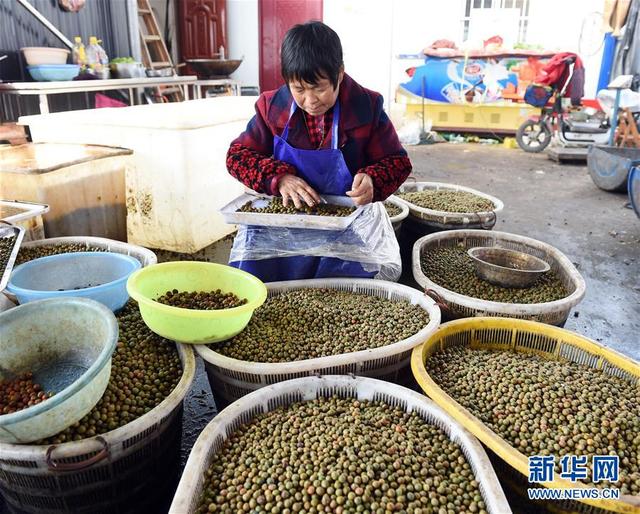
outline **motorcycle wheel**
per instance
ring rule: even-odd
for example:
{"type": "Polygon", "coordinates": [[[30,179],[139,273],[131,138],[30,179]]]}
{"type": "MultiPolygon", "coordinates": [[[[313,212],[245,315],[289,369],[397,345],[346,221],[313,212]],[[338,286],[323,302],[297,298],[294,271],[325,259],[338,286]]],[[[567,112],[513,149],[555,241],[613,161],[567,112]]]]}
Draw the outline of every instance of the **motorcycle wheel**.
{"type": "Polygon", "coordinates": [[[516,139],[519,146],[523,151],[531,153],[538,153],[543,151],[548,146],[551,141],[552,135],[547,125],[539,121],[527,120],[519,127],[516,133],[516,139]]]}

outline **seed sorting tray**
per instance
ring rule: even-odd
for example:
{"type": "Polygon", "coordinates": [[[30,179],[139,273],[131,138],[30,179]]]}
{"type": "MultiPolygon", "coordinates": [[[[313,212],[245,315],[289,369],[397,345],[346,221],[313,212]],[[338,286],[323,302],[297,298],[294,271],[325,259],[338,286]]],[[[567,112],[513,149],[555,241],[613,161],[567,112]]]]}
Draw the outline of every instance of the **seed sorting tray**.
{"type": "Polygon", "coordinates": [[[29,219],[47,213],[49,210],[49,206],[45,204],[34,203],[22,201],[18,201],[0,200],[0,220],[6,221],[8,223],[15,223],[29,219]]]}
{"type": "MultiPolygon", "coordinates": [[[[249,213],[237,211],[245,204],[251,201],[253,207],[259,208],[264,207],[275,197],[264,195],[257,196],[244,193],[221,209],[221,213],[225,222],[231,224],[250,225],[325,230],[343,230],[350,226],[355,219],[360,213],[363,207],[357,207],[353,213],[346,217],[338,217],[317,215],[293,214],[249,213]]],[[[345,196],[321,195],[323,200],[332,205],[355,207],[352,199],[345,196]]]]}
{"type": "Polygon", "coordinates": [[[476,226],[490,230],[495,224],[497,219],[497,214],[503,210],[504,206],[503,202],[495,197],[474,189],[455,184],[435,182],[411,182],[407,181],[395,193],[396,197],[408,206],[410,218],[419,223],[441,229],[450,229],[467,228],[471,226],[476,226]],[[458,191],[470,193],[493,202],[494,208],[490,211],[470,213],[461,213],[441,211],[425,208],[408,201],[399,196],[404,193],[419,192],[421,191],[458,191]]]}
{"type": "Polygon", "coordinates": [[[4,265],[4,270],[2,267],[3,263],[0,261],[0,291],[4,290],[8,282],[14,265],[19,251],[20,245],[24,236],[25,230],[22,228],[0,221],[0,239],[12,237],[15,237],[12,248],[7,261],[4,265]]]}

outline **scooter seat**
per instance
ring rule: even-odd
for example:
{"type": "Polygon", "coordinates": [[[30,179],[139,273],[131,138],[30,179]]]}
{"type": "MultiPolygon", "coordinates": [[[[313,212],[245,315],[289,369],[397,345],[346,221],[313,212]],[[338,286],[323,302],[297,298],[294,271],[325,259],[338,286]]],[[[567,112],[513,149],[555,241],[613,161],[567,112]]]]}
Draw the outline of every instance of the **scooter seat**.
{"type": "Polygon", "coordinates": [[[571,132],[583,133],[596,134],[602,134],[608,132],[608,127],[602,127],[600,123],[576,121],[568,119],[565,121],[566,125],[566,129],[571,132]]]}

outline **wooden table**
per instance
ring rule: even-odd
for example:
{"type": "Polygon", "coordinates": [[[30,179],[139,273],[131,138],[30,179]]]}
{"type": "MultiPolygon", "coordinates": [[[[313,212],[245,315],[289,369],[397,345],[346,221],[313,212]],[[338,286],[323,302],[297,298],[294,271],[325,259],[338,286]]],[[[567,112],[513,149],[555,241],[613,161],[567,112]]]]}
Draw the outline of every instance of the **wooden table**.
{"type": "Polygon", "coordinates": [[[241,83],[235,80],[226,78],[228,79],[200,79],[190,84],[194,89],[194,98],[198,99],[202,97],[202,89],[211,86],[227,86],[231,88],[233,95],[237,96],[241,96],[241,83]]]}
{"type": "Polygon", "coordinates": [[[74,93],[80,93],[111,90],[128,89],[129,93],[130,103],[133,104],[133,91],[138,89],[165,86],[177,86],[182,88],[185,100],[189,100],[189,85],[197,82],[197,76],[173,76],[167,77],[119,79],[40,82],[24,82],[0,83],[0,94],[9,94],[25,96],[39,96],[40,115],[49,113],[48,96],[53,94],[74,93]]]}

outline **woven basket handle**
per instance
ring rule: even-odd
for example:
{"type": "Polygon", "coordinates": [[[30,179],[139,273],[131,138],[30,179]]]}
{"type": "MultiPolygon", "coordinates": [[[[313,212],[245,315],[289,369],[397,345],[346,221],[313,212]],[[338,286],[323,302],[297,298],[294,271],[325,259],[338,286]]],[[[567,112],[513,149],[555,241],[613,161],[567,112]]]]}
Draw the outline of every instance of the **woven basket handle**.
{"type": "Polygon", "coordinates": [[[53,460],[52,455],[53,452],[57,446],[53,445],[48,448],[46,452],[46,462],[50,470],[68,472],[81,470],[92,466],[110,456],[110,451],[107,441],[102,436],[96,436],[95,440],[99,441],[103,446],[101,450],[93,456],[83,461],[71,463],[57,463],[53,460]]]}
{"type": "Polygon", "coordinates": [[[425,288],[424,294],[434,300],[437,306],[443,311],[445,311],[450,315],[452,314],[451,310],[448,305],[444,302],[443,298],[434,290],[429,288],[425,288]]]}
{"type": "Polygon", "coordinates": [[[487,221],[483,221],[483,220],[479,213],[474,213],[478,219],[478,221],[480,224],[482,229],[486,230],[490,230],[495,224],[497,221],[497,216],[495,212],[496,211],[488,211],[489,216],[488,217],[487,221]]]}

